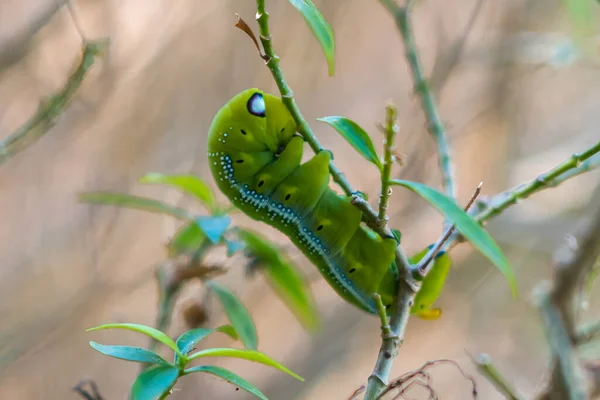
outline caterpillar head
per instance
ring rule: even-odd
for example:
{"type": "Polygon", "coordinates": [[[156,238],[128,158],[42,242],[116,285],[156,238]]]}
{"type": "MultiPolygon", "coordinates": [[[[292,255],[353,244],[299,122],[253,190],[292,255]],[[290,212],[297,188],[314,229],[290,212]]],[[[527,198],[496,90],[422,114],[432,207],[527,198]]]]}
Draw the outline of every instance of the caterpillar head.
{"type": "Polygon", "coordinates": [[[211,151],[237,151],[250,153],[268,151],[277,154],[285,147],[296,131],[297,126],[286,107],[278,97],[266,93],[254,88],[245,90],[232,98],[216,115],[210,128],[211,136],[209,144],[211,151]]]}

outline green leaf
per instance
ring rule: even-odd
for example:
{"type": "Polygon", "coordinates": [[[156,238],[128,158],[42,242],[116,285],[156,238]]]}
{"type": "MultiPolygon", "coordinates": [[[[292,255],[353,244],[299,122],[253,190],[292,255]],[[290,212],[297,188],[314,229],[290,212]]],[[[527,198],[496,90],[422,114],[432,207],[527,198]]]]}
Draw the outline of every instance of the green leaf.
{"type": "Polygon", "coordinates": [[[86,332],[109,329],[122,329],[134,331],[147,335],[164,344],[169,347],[181,356],[179,349],[174,341],[168,336],[164,333],[154,328],[147,326],[139,324],[129,323],[108,323],[110,324],[105,324],[91,328],[86,329],[86,332]]]}
{"type": "Polygon", "coordinates": [[[390,180],[391,184],[405,187],[419,195],[431,204],[456,225],[456,229],[477,249],[493,263],[505,276],[510,286],[513,296],[517,296],[517,286],[515,277],[508,261],[497,244],[484,228],[472,218],[452,199],[432,188],[421,183],[403,180],[390,180]]]}
{"type": "Polygon", "coordinates": [[[196,372],[202,372],[211,374],[224,379],[229,383],[234,385],[246,391],[263,400],[268,400],[268,398],[254,386],[250,383],[241,377],[234,373],[226,369],[220,367],[203,365],[194,367],[184,370],[184,374],[190,374],[196,372]]]}
{"type": "Polygon", "coordinates": [[[221,302],[230,321],[245,347],[248,349],[256,350],[258,341],[255,325],[249,312],[239,299],[228,289],[215,281],[209,281],[207,284],[209,288],[213,290],[221,302]]]}
{"type": "MultiPolygon", "coordinates": [[[[215,331],[224,333],[228,335],[235,340],[237,340],[238,336],[235,330],[232,326],[228,325],[224,325],[215,329],[199,328],[188,331],[184,333],[177,339],[176,343],[182,354],[187,356],[188,353],[193,349],[196,344],[215,331]]],[[[178,363],[179,358],[176,354],[175,363],[178,363]]]]}
{"type": "Polygon", "coordinates": [[[328,116],[330,117],[317,118],[318,121],[324,122],[330,125],[348,141],[356,151],[358,151],[362,156],[382,170],[383,167],[372,141],[370,137],[358,124],[351,120],[344,117],[336,116],[328,116]]]}
{"type": "Polygon", "coordinates": [[[139,347],[126,346],[103,345],[91,340],[89,343],[92,348],[105,355],[116,358],[130,361],[166,365],[172,365],[157,354],[153,352],[139,347]]]}
{"type": "Polygon", "coordinates": [[[266,276],[271,286],[286,305],[296,316],[304,327],[310,331],[314,331],[318,328],[319,322],[313,298],[309,288],[303,277],[292,264],[281,259],[277,248],[261,236],[253,232],[246,230],[240,230],[239,237],[245,241],[252,256],[261,261],[262,267],[260,269],[266,276]]]}
{"type": "Polygon", "coordinates": [[[227,215],[222,215],[218,216],[209,216],[197,217],[196,222],[200,228],[212,243],[216,244],[220,241],[223,234],[231,223],[231,218],[227,215]]]}
{"type": "Polygon", "coordinates": [[[140,373],[132,386],[131,393],[131,400],[158,400],[163,398],[163,396],[169,392],[179,376],[179,372],[178,368],[171,366],[153,366],[140,373]]]}
{"type": "Polygon", "coordinates": [[[187,359],[190,361],[202,357],[227,357],[244,359],[256,362],[273,367],[288,374],[289,375],[301,381],[304,381],[304,379],[276,361],[261,352],[254,350],[247,350],[228,348],[212,348],[196,352],[187,359]]]}
{"type": "Polygon", "coordinates": [[[150,173],[139,179],[139,183],[148,184],[163,184],[175,187],[194,196],[204,204],[211,210],[214,210],[215,204],[215,197],[209,185],[199,178],[193,175],[182,174],[174,175],[168,175],[157,173],[150,173]]]}
{"type": "Polygon", "coordinates": [[[292,264],[285,262],[281,262],[277,264],[266,264],[261,270],[269,280],[270,285],[307,330],[313,332],[319,328],[319,320],[314,300],[311,292],[306,282],[292,264]]]}
{"type": "Polygon", "coordinates": [[[176,256],[185,253],[193,253],[200,247],[206,238],[206,236],[195,221],[191,221],[182,226],[167,245],[168,252],[170,256],[176,256]]]}
{"type": "Polygon", "coordinates": [[[280,263],[280,252],[278,248],[256,233],[252,231],[244,229],[238,229],[238,237],[245,242],[247,250],[252,254],[250,255],[265,263],[280,263]]]}
{"type": "Polygon", "coordinates": [[[320,44],[327,60],[329,76],[333,76],[335,72],[335,42],[333,29],[331,27],[320,12],[312,2],[311,0],[289,0],[290,2],[302,15],[320,44]]]}
{"type": "Polygon", "coordinates": [[[79,201],[83,203],[109,205],[113,205],[132,208],[151,212],[170,215],[180,219],[192,219],[192,217],[186,210],[166,204],[156,200],[141,197],[133,195],[109,192],[86,192],[79,195],[79,201]]]}

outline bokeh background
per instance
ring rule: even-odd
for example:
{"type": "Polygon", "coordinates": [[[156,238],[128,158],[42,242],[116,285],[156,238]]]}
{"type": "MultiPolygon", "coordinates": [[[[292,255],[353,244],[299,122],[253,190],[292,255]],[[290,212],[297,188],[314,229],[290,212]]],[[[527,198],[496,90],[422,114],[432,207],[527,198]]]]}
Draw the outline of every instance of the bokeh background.
{"type": "MultiPolygon", "coordinates": [[[[74,3],[77,18],[87,38],[110,37],[111,45],[105,58],[94,66],[71,107],[44,138],[0,168],[0,400],[79,399],[71,388],[83,378],[94,378],[106,399],[125,399],[139,366],[111,359],[91,350],[88,341],[146,346],[147,340],[136,333],[120,331],[85,333],[84,328],[111,321],[154,324],[157,297],[153,266],[167,257],[163,245],[179,225],[171,218],[131,210],[79,204],[75,196],[85,190],[111,190],[139,194],[192,208],[194,204],[173,190],[136,184],[145,172],[194,173],[212,183],[205,158],[207,129],[217,109],[237,92],[252,86],[276,93],[275,84],[249,39],[233,26],[236,12],[255,28],[253,1],[79,0],[74,3]]],[[[428,0],[419,2],[413,17],[418,47],[449,131],[461,203],[465,202],[481,180],[484,194],[492,194],[532,178],[597,141],[600,73],[593,51],[571,63],[552,65],[558,42],[538,40],[526,33],[569,35],[573,32],[561,1],[428,0]]],[[[521,203],[487,225],[515,268],[522,295],[515,301],[501,275],[466,243],[453,249],[454,267],[439,304],[445,312],[439,321],[412,320],[393,373],[397,376],[430,360],[448,357],[475,374],[466,353],[486,352],[527,397],[541,389],[549,351],[529,294],[536,283],[550,276],[553,251],[585,221],[594,205],[600,175],[593,171],[521,203]]],[[[440,186],[435,147],[412,89],[401,40],[390,16],[375,0],[314,1],[337,34],[336,77],[329,77],[321,49],[296,10],[284,1],[268,1],[275,47],[301,110],[354,186],[377,198],[378,178],[375,169],[317,117],[342,114],[358,122],[382,142],[375,123],[383,120],[386,100],[393,99],[400,109],[401,134],[396,141],[407,165],[395,169],[395,176],[440,186]]],[[[248,379],[274,400],[345,399],[369,377],[380,345],[378,320],[343,303],[281,234],[261,224],[260,230],[287,249],[311,281],[321,317],[321,329],[313,335],[307,334],[261,279],[248,280],[223,254],[214,254],[214,261],[227,263],[233,272],[219,279],[233,289],[251,310],[259,332],[259,348],[306,378],[304,384],[266,367],[238,360],[214,360],[248,379]]],[[[0,3],[0,139],[7,136],[35,112],[39,99],[59,89],[76,61],[82,41],[66,8],[56,9],[60,0],[6,0],[0,3]]],[[[414,194],[396,189],[390,205],[392,226],[402,230],[405,249],[412,254],[439,236],[442,218],[414,194]]],[[[181,380],[172,399],[247,399],[249,395],[209,376],[197,375],[181,380]]],[[[471,386],[453,367],[433,370],[433,386],[443,399],[469,399],[471,386]]],[[[476,375],[481,399],[501,398],[481,376],[476,375]]],[[[173,337],[186,329],[178,306],[170,333],[173,337]]],[[[181,297],[181,305],[200,296],[203,288],[192,285],[181,297]]],[[[226,320],[216,302],[207,325],[217,326],[226,320]]],[[[592,296],[586,318],[598,316],[598,296],[592,296]]],[[[228,346],[230,341],[217,335],[205,344],[228,346]]],[[[237,214],[234,223],[256,228],[251,220],[237,214]]],[[[427,398],[417,390],[414,398],[427,398]]]]}

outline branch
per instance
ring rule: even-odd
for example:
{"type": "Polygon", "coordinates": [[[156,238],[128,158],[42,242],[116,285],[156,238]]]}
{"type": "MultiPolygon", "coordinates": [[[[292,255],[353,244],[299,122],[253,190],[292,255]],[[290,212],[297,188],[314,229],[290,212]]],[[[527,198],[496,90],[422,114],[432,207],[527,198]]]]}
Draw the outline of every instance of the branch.
{"type": "Polygon", "coordinates": [[[411,7],[413,2],[409,0],[405,7],[398,6],[394,0],[380,0],[381,4],[387,9],[394,18],[397,27],[402,37],[405,49],[407,61],[411,70],[415,90],[420,96],[421,104],[427,120],[428,130],[437,144],[440,169],[441,171],[444,191],[450,198],[456,198],[456,193],[454,173],[454,169],[451,157],[446,130],[437,107],[433,92],[424,76],[423,67],[419,57],[414,38],[410,18],[411,7]]]}
{"type": "Polygon", "coordinates": [[[567,180],[600,167],[600,152],[594,155],[583,162],[576,168],[574,168],[562,174],[548,184],[547,187],[555,187],[567,180]]]}
{"type": "Polygon", "coordinates": [[[584,371],[576,353],[576,346],[581,339],[581,333],[578,333],[575,324],[576,301],[578,297],[578,293],[584,286],[586,278],[592,271],[595,262],[600,256],[600,245],[598,241],[600,234],[600,212],[597,213],[586,232],[581,237],[581,241],[579,245],[571,241],[567,257],[558,258],[558,252],[555,258],[555,281],[552,289],[545,285],[539,290],[539,298],[538,303],[554,358],[552,377],[547,390],[540,398],[551,398],[557,394],[562,394],[561,398],[578,399],[587,399],[588,395],[584,371]]]}
{"type": "Polygon", "coordinates": [[[589,323],[579,328],[577,333],[576,340],[577,345],[588,343],[600,336],[600,320],[595,322],[589,323]]]}
{"type": "Polygon", "coordinates": [[[485,354],[479,354],[477,359],[470,357],[472,361],[476,366],[478,371],[483,375],[495,386],[497,390],[510,400],[523,400],[524,398],[515,390],[507,379],[503,377],[496,367],[493,364],[489,355],[485,354]]]}
{"type": "Polygon", "coordinates": [[[527,198],[531,195],[549,187],[554,187],[572,177],[587,171],[600,164],[600,158],[592,157],[600,152],[600,140],[584,152],[573,154],[570,158],[531,181],[496,195],[492,197],[482,211],[475,215],[475,219],[482,222],[499,214],[509,207],[515,204],[520,200],[527,198]],[[588,164],[582,164],[588,160],[588,164]]]}
{"type": "MultiPolygon", "coordinates": [[[[414,296],[418,287],[410,272],[410,265],[407,258],[399,245],[396,250],[395,261],[399,274],[398,294],[393,308],[395,311],[390,320],[390,327],[392,334],[389,339],[384,338],[380,349],[380,355],[374,373],[369,379],[369,388],[377,387],[378,392],[386,386],[393,360],[397,354],[397,348],[402,343],[414,296]]],[[[265,60],[282,96],[282,100],[290,112],[298,126],[301,134],[315,152],[319,152],[323,149],[295,102],[292,92],[285,79],[279,64],[279,58],[274,51],[268,21],[269,15],[265,8],[265,0],[256,0],[257,10],[256,18],[260,31],[260,40],[263,46],[265,60]]],[[[329,169],[334,181],[344,190],[345,194],[352,197],[352,203],[362,211],[366,224],[382,237],[389,238],[394,237],[387,224],[381,222],[376,213],[369,203],[356,194],[343,173],[331,161],[329,169]]]]}
{"type": "Polygon", "coordinates": [[[77,91],[82,83],[84,78],[94,63],[96,57],[100,55],[107,45],[107,41],[87,42],[82,50],[81,60],[69,78],[62,90],[45,100],[42,100],[37,112],[20,128],[15,132],[0,142],[0,166],[18,153],[24,150],[33,144],[45,134],[56,123],[56,119],[63,113],[70,104],[77,91]]]}

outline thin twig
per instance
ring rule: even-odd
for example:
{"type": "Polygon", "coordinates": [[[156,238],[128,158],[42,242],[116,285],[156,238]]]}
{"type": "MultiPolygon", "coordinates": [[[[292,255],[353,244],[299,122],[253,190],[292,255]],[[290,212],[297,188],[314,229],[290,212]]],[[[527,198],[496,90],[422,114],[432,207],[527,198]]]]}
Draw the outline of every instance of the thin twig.
{"type": "Polygon", "coordinates": [[[600,320],[595,322],[589,323],[584,325],[577,330],[576,340],[576,344],[580,345],[583,344],[588,343],[594,340],[600,336],[600,320]]]}
{"type": "Polygon", "coordinates": [[[381,399],[381,398],[395,389],[400,388],[400,393],[406,392],[410,384],[405,387],[403,386],[408,382],[414,381],[416,378],[423,377],[427,379],[426,386],[432,389],[431,386],[431,377],[428,373],[427,370],[433,367],[445,364],[448,364],[456,367],[461,374],[465,379],[469,380],[472,386],[472,393],[473,399],[477,399],[478,394],[477,385],[475,379],[461,368],[459,364],[452,360],[446,359],[438,359],[440,360],[429,361],[424,364],[418,369],[406,373],[391,382],[374,400],[381,399]]]}
{"type": "Polygon", "coordinates": [[[382,337],[386,338],[392,336],[392,332],[389,323],[387,314],[386,309],[383,303],[379,294],[375,294],[374,297],[377,306],[378,314],[380,318],[381,326],[382,337]]]}
{"type": "Polygon", "coordinates": [[[384,140],[384,158],[383,169],[381,175],[381,188],[378,215],[378,219],[387,224],[387,211],[389,198],[391,194],[389,182],[393,163],[393,150],[395,137],[398,132],[398,127],[396,123],[397,117],[397,108],[390,102],[386,107],[386,124],[384,130],[385,139],[384,140]]]}
{"type": "Polygon", "coordinates": [[[380,0],[381,3],[393,16],[398,29],[402,37],[407,60],[411,71],[414,84],[415,92],[419,94],[423,111],[426,115],[428,130],[437,144],[439,161],[444,191],[450,198],[456,198],[456,193],[454,171],[446,130],[437,107],[434,95],[424,75],[422,63],[419,57],[414,38],[410,16],[413,1],[409,0],[406,6],[402,7],[398,6],[394,0],[380,0]]]}
{"type": "MultiPolygon", "coordinates": [[[[430,269],[433,264],[430,264],[437,254],[448,241],[455,230],[457,226],[453,225],[445,231],[445,232],[438,240],[428,253],[422,258],[420,262],[411,268],[413,271],[420,274],[423,277],[427,275],[430,269]]],[[[480,193],[483,182],[480,183],[464,208],[465,211],[468,211],[478,197],[480,193]]]]}
{"type": "Polygon", "coordinates": [[[476,359],[469,355],[469,357],[476,366],[478,371],[483,375],[495,386],[497,390],[510,400],[525,400],[510,383],[493,364],[490,356],[486,354],[479,354],[476,359]]]}
{"type": "Polygon", "coordinates": [[[569,171],[581,168],[583,162],[589,159],[596,154],[600,153],[600,141],[599,141],[583,152],[574,154],[568,159],[546,172],[541,174],[535,179],[494,196],[488,201],[486,207],[474,217],[477,221],[483,222],[499,214],[509,207],[521,200],[548,187],[555,186],[572,176],[579,175],[569,171]],[[565,173],[570,173],[573,175],[562,178],[565,173]]]}
{"type": "Polygon", "coordinates": [[[87,43],[88,41],[84,32],[80,24],[76,14],[72,0],[68,0],[66,3],[68,11],[69,12],[72,19],[74,25],[83,43],[87,43]]]}
{"type": "Polygon", "coordinates": [[[102,53],[106,46],[107,41],[87,42],[82,50],[81,60],[67,81],[65,85],[60,91],[49,98],[41,102],[37,112],[22,126],[15,132],[0,142],[0,166],[14,156],[32,145],[54,126],[58,117],[65,112],[83,81],[87,73],[91,68],[94,63],[96,57],[102,53]]]}
{"type": "Polygon", "coordinates": [[[362,385],[354,391],[347,400],[355,400],[358,396],[360,394],[366,389],[366,385],[362,385]]]}

